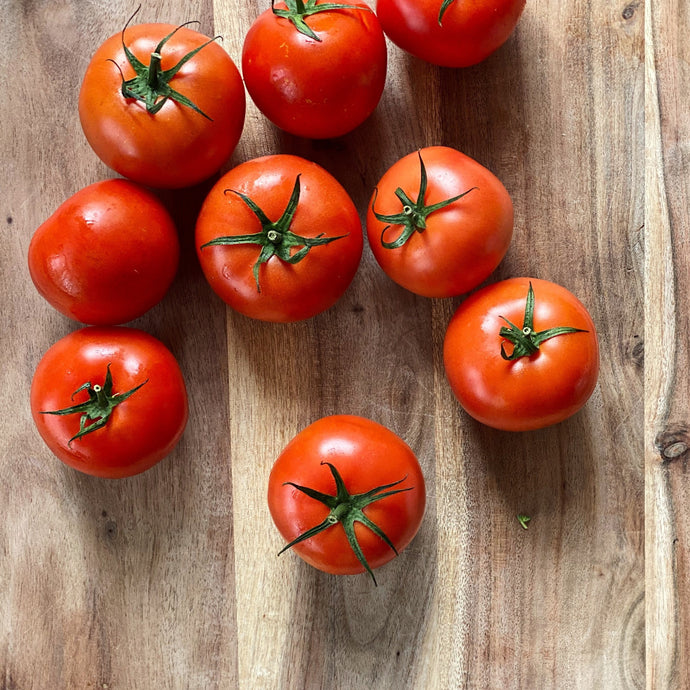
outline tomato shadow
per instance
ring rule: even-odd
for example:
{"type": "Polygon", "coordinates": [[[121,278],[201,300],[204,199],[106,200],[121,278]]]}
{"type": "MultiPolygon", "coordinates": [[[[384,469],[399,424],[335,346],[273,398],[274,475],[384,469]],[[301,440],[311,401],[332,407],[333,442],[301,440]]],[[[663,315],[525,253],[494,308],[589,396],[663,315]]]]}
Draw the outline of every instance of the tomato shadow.
{"type": "Polygon", "coordinates": [[[233,542],[231,466],[228,427],[228,365],[226,353],[226,306],[219,300],[215,300],[199,266],[194,245],[194,225],[199,209],[215,178],[193,188],[171,191],[155,190],[176,221],[181,248],[178,274],[163,300],[143,316],[125,325],[139,328],[160,339],[170,349],[180,364],[187,388],[189,404],[189,420],[179,444],[158,465],[134,477],[112,480],[88,476],[66,467],[54,470],[59,491],[70,504],[64,509],[74,515],[73,528],[79,545],[92,561],[88,571],[89,588],[93,590],[93,621],[109,635],[107,612],[122,609],[129,620],[141,620],[141,629],[147,629],[147,617],[161,617],[170,628],[184,627],[190,610],[195,609],[205,629],[221,607],[232,613],[234,597],[224,600],[225,576],[233,577],[234,559],[225,557],[233,542]],[[173,610],[166,601],[185,601],[186,612],[173,610]]]}
{"type": "MultiPolygon", "coordinates": [[[[460,409],[459,421],[464,427],[462,443],[463,474],[477,511],[467,518],[481,530],[498,537],[498,543],[488,544],[492,550],[498,547],[497,554],[518,553],[520,548],[517,544],[525,529],[545,552],[554,551],[554,558],[562,558],[561,549],[578,550],[590,543],[594,536],[601,498],[598,494],[607,459],[600,451],[594,432],[598,405],[597,400],[591,399],[587,406],[570,418],[558,424],[539,430],[523,432],[510,432],[493,429],[473,420],[460,409]]],[[[598,398],[597,390],[592,398],[598,398]]]]}

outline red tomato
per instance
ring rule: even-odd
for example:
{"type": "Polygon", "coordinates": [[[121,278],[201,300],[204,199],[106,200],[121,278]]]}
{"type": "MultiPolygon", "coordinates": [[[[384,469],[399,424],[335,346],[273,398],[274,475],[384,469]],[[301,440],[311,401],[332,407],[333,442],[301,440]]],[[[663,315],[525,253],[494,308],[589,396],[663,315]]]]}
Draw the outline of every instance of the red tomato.
{"type": "Polygon", "coordinates": [[[525,0],[377,0],[377,13],[385,34],[399,47],[417,57],[433,64],[449,67],[465,67],[481,62],[502,45],[514,30],[525,5],[525,0]]]}
{"type": "Polygon", "coordinates": [[[152,193],[132,182],[120,179],[113,179],[95,183],[81,190],[64,202],[36,231],[29,246],[28,261],[31,278],[39,292],[49,303],[64,315],[87,324],[110,325],[127,322],[142,315],[162,299],[174,278],[178,266],[179,243],[175,226],[164,206],[152,193]]]}
{"type": "Polygon", "coordinates": [[[448,297],[466,293],[486,279],[502,260],[510,244],[513,227],[513,206],[509,195],[502,183],[488,170],[472,159],[452,148],[438,146],[423,149],[402,158],[387,171],[379,182],[368,210],[366,223],[368,238],[374,256],[387,275],[400,285],[417,294],[429,297],[448,297]]]}
{"type": "Polygon", "coordinates": [[[387,59],[385,39],[376,16],[365,3],[357,0],[339,6],[317,0],[291,0],[286,4],[276,3],[273,10],[266,10],[254,22],[245,38],[242,59],[242,70],[248,92],[259,109],[278,127],[292,134],[313,139],[336,137],[351,131],[371,114],[379,102],[385,83],[387,59]],[[278,13],[289,14],[292,19],[278,13]]]}
{"type": "Polygon", "coordinates": [[[406,443],[386,427],[364,418],[346,415],[337,415],[319,419],[298,434],[286,447],[276,461],[269,476],[268,503],[271,515],[282,536],[290,542],[300,540],[291,547],[306,562],[323,571],[334,574],[353,574],[371,570],[388,562],[407,546],[418,531],[425,509],[425,483],[417,458],[406,443]],[[299,540],[308,530],[311,536],[299,540]],[[361,548],[360,556],[353,550],[361,548]]]}
{"type": "Polygon", "coordinates": [[[182,436],[188,416],[187,394],[180,368],[170,351],[157,339],[139,330],[121,327],[87,327],[71,333],[57,342],[45,353],[34,374],[30,397],[32,415],[40,435],[54,454],[67,465],[90,475],[112,478],[131,476],[147,470],[170,453],[182,436]]]}
{"type": "Polygon", "coordinates": [[[329,173],[315,163],[290,155],[273,155],[248,161],[229,171],[212,189],[201,208],[196,227],[196,239],[198,255],[203,271],[213,290],[231,307],[248,316],[265,321],[286,322],[309,318],[333,305],[352,281],[361,258],[363,241],[361,223],[356,208],[345,190],[329,173]]]}
{"type": "Polygon", "coordinates": [[[190,57],[191,53],[210,40],[196,31],[165,24],[142,24],[129,27],[105,41],[94,55],[86,71],[79,96],[79,114],[86,139],[104,163],[122,175],[152,187],[179,188],[195,184],[211,176],[227,161],[238,142],[243,128],[245,109],[244,87],[238,69],[223,48],[212,41],[190,57]]]}
{"type": "Polygon", "coordinates": [[[514,431],[536,429],[560,422],[577,412],[589,398],[597,382],[599,367],[598,341],[594,324],[584,305],[565,288],[544,280],[524,278],[513,278],[489,286],[475,293],[462,303],[450,321],[444,342],[444,363],[450,386],[463,407],[472,417],[492,427],[514,431]]]}

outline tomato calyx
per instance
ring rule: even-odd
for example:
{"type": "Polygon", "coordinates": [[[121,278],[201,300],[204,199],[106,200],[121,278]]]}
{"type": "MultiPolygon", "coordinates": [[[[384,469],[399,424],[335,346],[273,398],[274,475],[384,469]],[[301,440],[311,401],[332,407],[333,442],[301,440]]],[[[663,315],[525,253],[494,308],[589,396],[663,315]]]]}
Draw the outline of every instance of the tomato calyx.
{"type": "MultiPolygon", "coordinates": [[[[125,99],[133,99],[145,103],[147,112],[153,115],[159,111],[169,99],[188,107],[209,120],[212,119],[187,97],[172,88],[169,83],[179,70],[201,50],[220,37],[216,36],[183,56],[174,66],[166,70],[161,69],[161,53],[166,43],[179,29],[196,22],[192,21],[180,25],[162,39],[151,54],[149,66],[144,65],[131,51],[125,43],[125,30],[139,9],[139,7],[129,19],[122,31],[122,44],[125,55],[136,76],[126,81],[122,75],[121,93],[125,99]]],[[[119,68],[113,59],[109,61],[113,62],[119,68]]]]}
{"type": "Polygon", "coordinates": [[[339,523],[343,526],[348,542],[359,561],[371,577],[375,586],[377,583],[374,574],[365,557],[354,530],[355,521],[362,523],[378,536],[398,555],[397,549],[382,529],[366,516],[363,510],[367,505],[392,495],[411,490],[415,487],[388,490],[406,480],[407,476],[397,481],[379,486],[360,494],[350,494],[340,474],[334,465],[328,462],[320,462],[328,466],[335,481],[336,487],[336,495],[326,494],[307,487],[298,485],[292,482],[286,482],[285,485],[289,485],[327,506],[330,510],[328,516],[319,524],[304,532],[280,550],[279,555],[295,545],[339,523]]]}
{"type": "Polygon", "coordinates": [[[376,188],[371,210],[380,222],[389,224],[381,231],[381,245],[388,249],[395,249],[404,245],[415,232],[423,232],[426,228],[426,220],[429,215],[457,201],[478,187],[473,187],[458,195],[431,205],[425,205],[425,199],[428,183],[426,170],[420,150],[418,152],[420,163],[420,185],[416,201],[412,200],[402,188],[397,187],[395,194],[402,203],[402,212],[395,214],[380,214],[374,208],[378,195],[378,190],[376,188]],[[384,240],[384,234],[393,225],[404,227],[400,234],[395,240],[388,242],[384,240]]]}
{"type": "Polygon", "coordinates": [[[534,331],[533,316],[535,299],[532,284],[530,280],[526,302],[522,329],[517,326],[504,317],[500,316],[509,326],[500,328],[499,335],[513,344],[513,350],[509,355],[506,351],[503,343],[501,343],[501,357],[508,361],[513,361],[525,356],[530,356],[538,352],[540,345],[547,340],[560,335],[582,332],[588,332],[583,329],[564,326],[551,328],[540,332],[534,331]]]}
{"type": "Polygon", "coordinates": [[[445,13],[448,8],[455,0],[444,0],[441,6],[438,17],[438,22],[439,26],[442,26],[442,20],[445,13]]]}
{"type": "Polygon", "coordinates": [[[62,415],[81,414],[79,431],[68,442],[69,447],[74,440],[105,426],[114,408],[132,395],[149,381],[148,379],[126,392],[114,395],[112,394],[113,384],[112,375],[108,364],[103,385],[92,385],[90,381],[83,384],[72,393],[72,399],[81,391],[86,390],[89,396],[88,400],[79,404],[58,410],[50,411],[41,411],[41,414],[62,415]]]}
{"type": "Polygon", "coordinates": [[[288,19],[299,32],[308,37],[320,43],[322,39],[309,27],[305,20],[306,17],[322,12],[329,11],[347,9],[370,11],[369,8],[342,3],[326,2],[317,5],[317,0],[284,0],[288,9],[276,9],[275,4],[275,0],[272,0],[272,11],[274,15],[288,19]]]}
{"type": "Polygon", "coordinates": [[[300,194],[300,174],[298,174],[288,203],[280,218],[276,221],[271,221],[257,204],[250,198],[241,192],[230,189],[225,190],[226,194],[230,192],[239,196],[261,223],[262,229],[255,233],[240,235],[222,236],[201,245],[201,249],[211,246],[219,246],[249,244],[255,244],[261,247],[258,259],[252,268],[258,292],[261,292],[259,272],[261,266],[274,256],[290,264],[301,262],[314,246],[321,246],[345,237],[346,235],[327,237],[322,233],[312,238],[298,235],[289,230],[298,205],[300,194]],[[292,255],[291,251],[297,247],[302,247],[292,255]]]}

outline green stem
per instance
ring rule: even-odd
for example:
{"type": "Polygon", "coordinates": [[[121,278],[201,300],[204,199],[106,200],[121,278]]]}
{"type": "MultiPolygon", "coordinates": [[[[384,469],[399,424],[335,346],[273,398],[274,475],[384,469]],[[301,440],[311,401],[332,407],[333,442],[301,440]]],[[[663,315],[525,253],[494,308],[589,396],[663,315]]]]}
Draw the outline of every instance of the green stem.
{"type": "Polygon", "coordinates": [[[161,68],[161,53],[153,52],[150,57],[150,61],[147,78],[147,83],[150,88],[154,90],[158,89],[158,81],[161,68]]]}

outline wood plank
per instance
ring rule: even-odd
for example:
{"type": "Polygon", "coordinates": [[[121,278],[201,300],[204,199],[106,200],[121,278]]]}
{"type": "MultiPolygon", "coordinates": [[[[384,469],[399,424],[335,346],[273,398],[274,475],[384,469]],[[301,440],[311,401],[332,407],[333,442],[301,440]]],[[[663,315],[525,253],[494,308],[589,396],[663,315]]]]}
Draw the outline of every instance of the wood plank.
{"type": "Polygon", "coordinates": [[[671,2],[646,5],[646,202],[645,417],[646,566],[647,662],[647,688],[683,687],[690,673],[690,637],[687,632],[688,618],[687,593],[690,587],[688,531],[690,527],[687,506],[688,417],[690,402],[686,381],[690,365],[685,335],[689,322],[686,305],[690,294],[689,263],[684,247],[688,241],[690,186],[688,182],[690,129],[685,104],[690,81],[688,62],[690,58],[684,37],[690,28],[690,16],[686,3],[671,2]]]}

